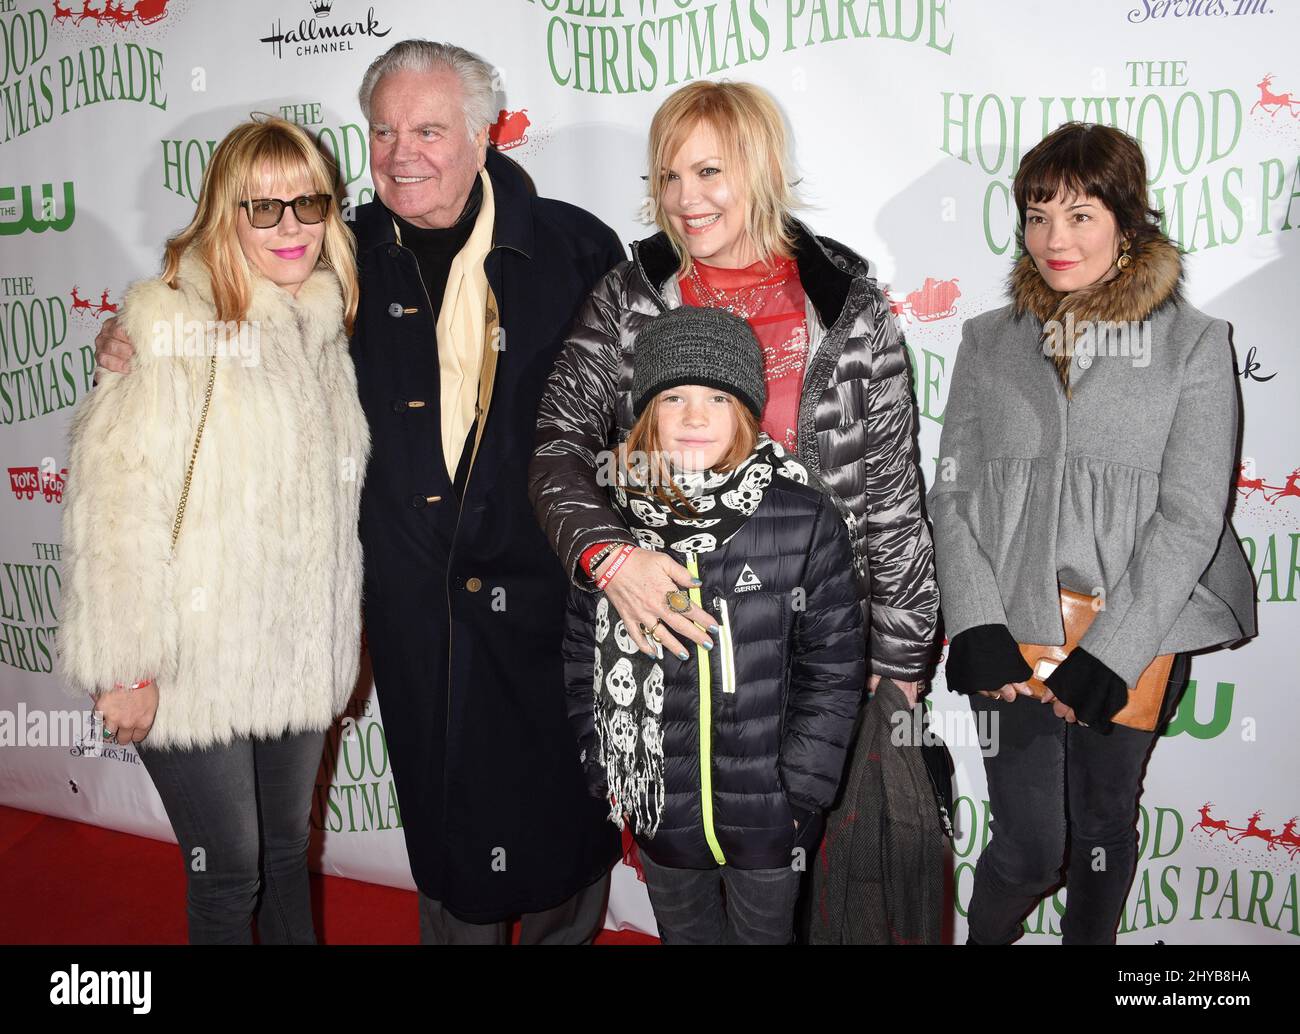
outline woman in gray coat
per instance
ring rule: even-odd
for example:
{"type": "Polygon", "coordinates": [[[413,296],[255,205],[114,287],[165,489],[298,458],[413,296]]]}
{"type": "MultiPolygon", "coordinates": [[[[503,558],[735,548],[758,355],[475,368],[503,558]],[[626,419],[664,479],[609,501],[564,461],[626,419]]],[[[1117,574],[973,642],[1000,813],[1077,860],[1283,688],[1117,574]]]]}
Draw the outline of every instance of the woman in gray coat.
{"type": "Polygon", "coordinates": [[[1019,937],[1021,920],[1059,880],[1068,837],[1067,908],[1061,924],[1064,943],[1112,943],[1136,862],[1135,824],[1141,771],[1156,734],[1112,723],[1141,674],[1158,654],[1177,654],[1162,708],[1166,720],[1187,677],[1187,653],[1254,635],[1254,587],[1247,563],[1226,516],[1237,442],[1238,404],[1227,324],[1201,313],[1181,299],[1181,257],[1147,203],[1145,162],[1136,140],[1110,127],[1069,122],[1025,155],[1014,183],[1023,251],[1010,279],[1011,304],[966,322],[953,375],[934,485],[929,496],[943,614],[950,643],[946,671],[950,689],[970,694],[973,711],[995,713],[996,749],[986,753],[985,768],[994,820],[992,840],[978,861],[968,916],[971,943],[1005,943],[1019,937]],[[1095,616],[1076,646],[1045,681],[1047,708],[1034,700],[1026,683],[1032,673],[1016,644],[1062,644],[1065,640],[1058,587],[1092,597],[1095,616]]]}

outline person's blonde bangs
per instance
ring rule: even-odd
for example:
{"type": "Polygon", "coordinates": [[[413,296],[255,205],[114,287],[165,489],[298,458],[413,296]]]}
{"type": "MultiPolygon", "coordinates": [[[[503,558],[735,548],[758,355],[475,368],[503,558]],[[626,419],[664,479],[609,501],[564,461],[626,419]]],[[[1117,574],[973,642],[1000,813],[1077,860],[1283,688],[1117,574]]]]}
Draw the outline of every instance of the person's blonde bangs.
{"type": "Polygon", "coordinates": [[[724,172],[743,192],[747,201],[746,232],[762,261],[793,257],[794,241],[787,221],[797,204],[791,182],[788,139],[780,112],[771,95],[755,84],[701,80],[677,90],[666,99],[652,119],[648,151],[649,169],[648,182],[655,223],[666,233],[680,261],[679,276],[690,272],[691,260],[684,240],[664,212],[663,199],[667,184],[665,173],[672,159],[692,131],[701,124],[709,126],[717,136],[726,167],[724,172]]]}
{"type": "MultiPolygon", "coordinates": [[[[649,475],[651,486],[648,493],[680,517],[691,520],[700,516],[671,478],[671,468],[658,431],[659,396],[657,394],[647,405],[619,450],[618,461],[624,485],[634,481],[628,466],[631,457],[640,454],[649,459],[652,469],[642,472],[642,476],[649,475]]],[[[712,469],[715,473],[726,473],[733,470],[754,451],[761,426],[749,408],[733,395],[727,393],[736,421],[732,442],[712,469]]]]}
{"type": "Polygon", "coordinates": [[[352,334],[359,300],[354,237],[342,220],[341,205],[344,188],[333,163],[303,129],[283,119],[269,116],[237,125],[219,144],[207,166],[194,216],[187,227],[167,242],[162,280],[176,288],[181,256],[192,247],[209,270],[217,320],[244,320],[251,302],[251,270],[238,241],[236,225],[243,216],[239,202],[250,200],[257,184],[265,181],[288,184],[305,177],[314,192],[330,194],[333,198],[325,218],[320,263],[336,272],[342,288],[345,331],[352,334]]]}

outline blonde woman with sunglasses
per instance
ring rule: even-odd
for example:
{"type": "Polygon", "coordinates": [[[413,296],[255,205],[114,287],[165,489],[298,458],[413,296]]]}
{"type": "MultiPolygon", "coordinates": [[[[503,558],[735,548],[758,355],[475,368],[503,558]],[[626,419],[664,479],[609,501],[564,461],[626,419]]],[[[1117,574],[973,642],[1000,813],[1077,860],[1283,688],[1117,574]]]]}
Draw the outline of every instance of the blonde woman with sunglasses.
{"type": "Polygon", "coordinates": [[[325,731],[353,692],[359,661],[361,561],[356,519],[370,440],[347,347],[358,295],[352,238],[340,215],[336,174],[305,132],[281,119],[241,123],[221,142],[209,163],[195,216],[167,245],[162,276],[134,284],[126,294],[121,324],[138,347],[131,375],[106,372],[72,419],[64,527],[64,617],[59,640],[60,667],[70,690],[92,696],[105,743],[134,744],[171,820],[186,868],[190,943],[251,943],[254,917],[262,943],[315,943],[307,871],[310,803],[325,731]]]}

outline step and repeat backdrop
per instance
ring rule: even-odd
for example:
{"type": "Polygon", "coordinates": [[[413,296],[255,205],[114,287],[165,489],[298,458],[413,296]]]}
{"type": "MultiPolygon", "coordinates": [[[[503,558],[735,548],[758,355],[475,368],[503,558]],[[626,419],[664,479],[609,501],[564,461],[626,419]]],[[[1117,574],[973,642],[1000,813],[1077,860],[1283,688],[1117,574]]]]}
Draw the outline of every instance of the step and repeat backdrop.
{"type": "MultiPolygon", "coordinates": [[[[68,420],[93,383],[93,338],[132,280],[157,273],[164,239],[188,222],[211,150],[232,125],[255,111],[279,113],[307,127],[338,160],[354,204],[371,198],[366,130],[354,94],[375,55],[407,36],[452,41],[477,52],[498,69],[500,111],[491,139],[530,171],[541,193],[586,206],[630,242],[655,232],[643,222],[644,149],[652,112],[674,88],[701,77],[753,80],[777,96],[792,130],[805,221],[866,255],[888,290],[913,359],[924,471],[931,478],[962,320],[1004,303],[1004,282],[1015,255],[1012,178],[1021,156],[1047,132],[1070,118],[1106,122],[1138,136],[1148,155],[1151,197],[1187,254],[1187,296],[1202,310],[1232,322],[1244,424],[1233,519],[1257,578],[1260,637],[1246,646],[1195,659],[1192,685],[1147,768],[1140,823],[1140,862],[1122,922],[1120,942],[1296,942],[1300,940],[1297,674],[1300,658],[1300,457],[1297,328],[1300,324],[1300,14],[1288,0],[1104,0],[1086,5],[996,0],[174,0],[0,1],[0,453],[10,486],[0,499],[0,803],[169,840],[172,834],[148,777],[131,747],[96,750],[76,701],[63,694],[52,671],[60,618],[60,523],[68,420]]],[[[314,865],[324,872],[411,887],[381,711],[367,679],[329,737],[313,800],[314,865]]],[[[940,673],[930,699],[935,729],[954,751],[958,800],[952,876],[953,939],[962,942],[974,865],[991,832],[977,729],[964,699],[946,691],[940,673]]],[[[616,867],[609,925],[655,930],[632,855],[616,867]]],[[[1028,918],[1028,943],[1058,941],[1064,890],[1028,918]]],[[[264,470],[269,483],[293,472],[264,470]]]]}

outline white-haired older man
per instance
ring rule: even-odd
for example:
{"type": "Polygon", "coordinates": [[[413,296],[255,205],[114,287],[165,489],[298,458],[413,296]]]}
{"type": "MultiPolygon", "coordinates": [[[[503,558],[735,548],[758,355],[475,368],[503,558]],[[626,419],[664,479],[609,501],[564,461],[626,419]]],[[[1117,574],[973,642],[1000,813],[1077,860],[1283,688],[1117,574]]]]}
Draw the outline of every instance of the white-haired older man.
{"type": "MultiPolygon", "coordinates": [[[[407,39],[377,58],[365,73],[358,100],[370,126],[370,167],[377,198],[355,210],[360,306],[351,348],[373,444],[362,500],[366,630],[413,875],[420,891],[421,939],[427,943],[504,942],[512,919],[522,915],[521,941],[584,942],[598,932],[618,842],[605,805],[589,797],[566,718],[560,648],[568,580],[529,507],[526,483],[540,395],[572,318],[596,281],[625,256],[611,229],[579,207],[536,196],[524,171],[488,146],[488,129],[498,112],[491,68],[473,54],[452,45],[407,39]]],[[[121,371],[132,349],[109,328],[98,339],[100,364],[121,371]]]]}

